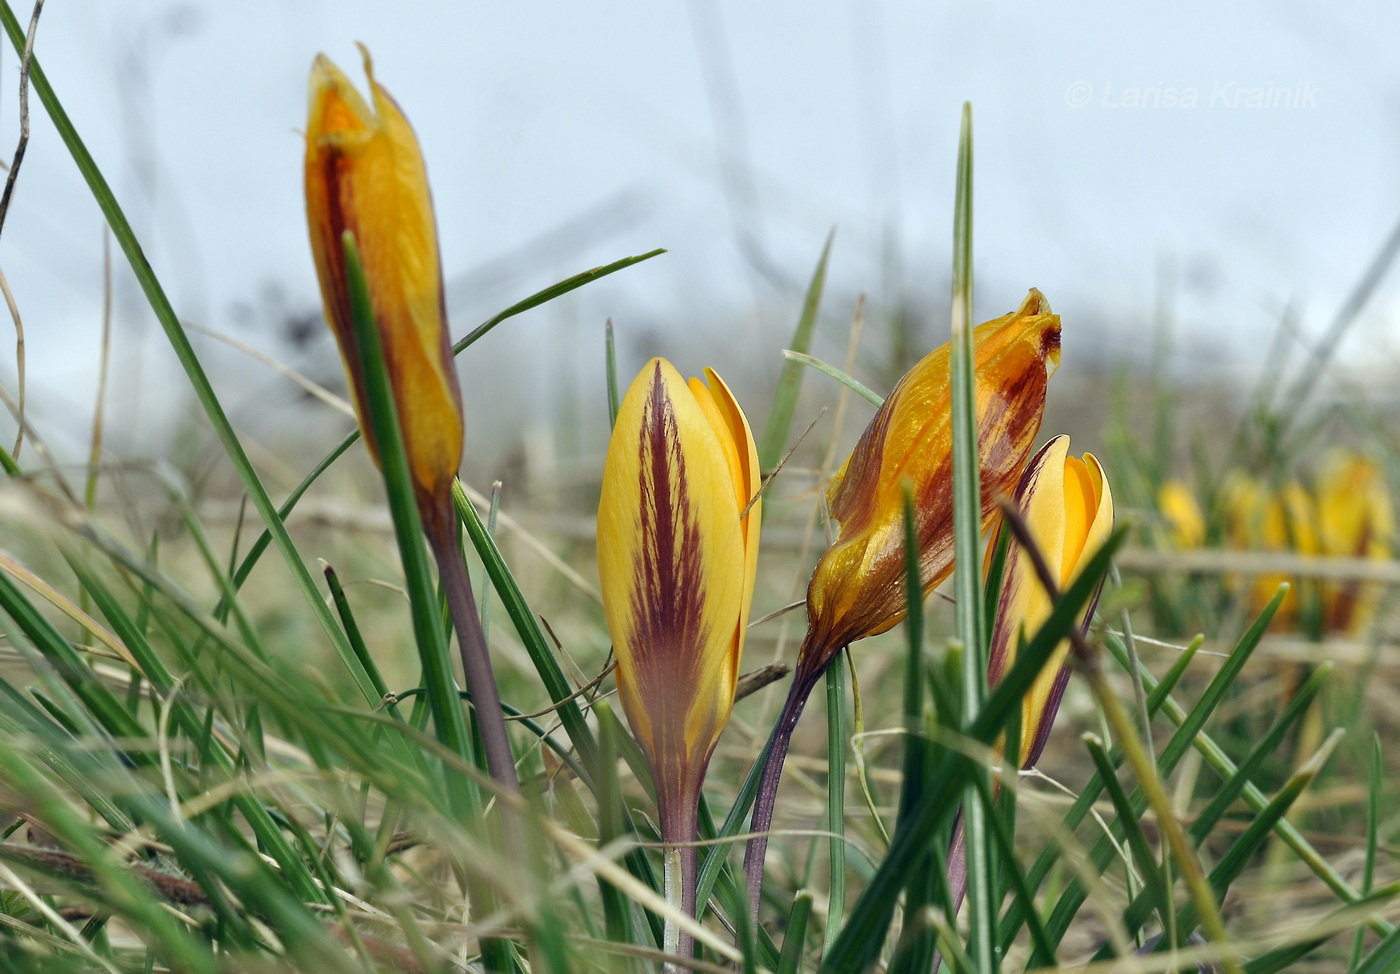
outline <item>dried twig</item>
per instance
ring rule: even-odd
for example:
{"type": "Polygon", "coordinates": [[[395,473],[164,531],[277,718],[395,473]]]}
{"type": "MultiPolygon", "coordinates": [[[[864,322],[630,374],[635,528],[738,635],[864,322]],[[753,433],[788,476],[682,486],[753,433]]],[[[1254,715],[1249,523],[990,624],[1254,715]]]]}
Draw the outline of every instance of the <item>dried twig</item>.
{"type": "Polygon", "coordinates": [[[3,193],[0,197],[0,232],[2,232],[17,177],[29,140],[28,86],[35,37],[39,18],[44,4],[44,0],[36,0],[28,29],[21,64],[19,87],[20,117],[20,133],[18,143],[10,166],[3,193]]]}

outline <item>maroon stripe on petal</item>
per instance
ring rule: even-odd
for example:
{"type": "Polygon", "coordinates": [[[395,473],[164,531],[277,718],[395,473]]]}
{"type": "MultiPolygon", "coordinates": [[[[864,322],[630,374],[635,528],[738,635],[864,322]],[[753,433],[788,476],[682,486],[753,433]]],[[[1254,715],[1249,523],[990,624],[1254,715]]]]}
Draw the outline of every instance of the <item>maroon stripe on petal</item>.
{"type": "Polygon", "coordinates": [[[685,729],[687,713],[697,694],[701,657],[709,635],[703,613],[706,596],[700,532],[692,503],[674,406],[666,390],[660,362],[654,366],[652,385],[644,406],[638,446],[642,464],[639,480],[641,541],[630,600],[635,629],[633,650],[639,695],[651,712],[657,759],[667,765],[686,753],[685,729]]]}

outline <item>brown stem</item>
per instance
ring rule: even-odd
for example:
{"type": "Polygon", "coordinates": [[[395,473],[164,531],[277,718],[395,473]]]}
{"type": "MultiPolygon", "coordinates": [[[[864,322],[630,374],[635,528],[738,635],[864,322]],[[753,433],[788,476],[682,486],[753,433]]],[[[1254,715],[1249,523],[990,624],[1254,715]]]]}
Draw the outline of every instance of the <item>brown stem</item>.
{"type": "Polygon", "coordinates": [[[519,794],[519,784],[498,690],[470,583],[458,545],[454,510],[449,491],[420,505],[426,535],[433,551],[457,636],[467,688],[476,714],[478,731],[490,774],[500,787],[512,794],[519,794]]]}
{"type": "Polygon", "coordinates": [[[752,835],[747,844],[744,863],[749,903],[750,921],[753,929],[757,930],[766,851],[782,771],[793,733],[810,694],[822,672],[808,675],[800,664],[774,730],[772,742],[756,794],[750,828],[752,835]]]}

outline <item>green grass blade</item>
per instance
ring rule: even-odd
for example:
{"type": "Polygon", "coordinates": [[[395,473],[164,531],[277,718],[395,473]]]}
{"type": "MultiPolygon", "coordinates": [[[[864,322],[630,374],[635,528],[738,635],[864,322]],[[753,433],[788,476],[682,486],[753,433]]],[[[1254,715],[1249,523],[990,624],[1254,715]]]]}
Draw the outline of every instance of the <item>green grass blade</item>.
{"type": "Polygon", "coordinates": [[[610,429],[615,425],[617,414],[620,407],[620,392],[617,369],[615,337],[613,322],[609,317],[606,324],[605,336],[605,370],[610,429]]]}
{"type": "Polygon", "coordinates": [[[922,595],[922,586],[912,494],[906,484],[903,496],[905,586],[908,608],[905,624],[906,647],[903,686],[903,769],[896,829],[906,820],[921,799],[928,769],[929,747],[924,725],[924,704],[923,693],[925,673],[923,658],[924,629],[922,595]]]}
{"type": "Polygon", "coordinates": [[[828,743],[828,777],[826,821],[829,868],[829,897],[824,943],[834,942],[843,920],[846,890],[845,786],[847,781],[846,754],[849,738],[845,725],[845,671],[838,660],[836,665],[828,667],[825,676],[828,743]]]}
{"type": "MultiPolygon", "coordinates": [[[[1188,714],[1182,713],[1184,724],[1169,739],[1156,761],[1159,776],[1165,778],[1169,776],[1233,685],[1240,671],[1256,649],[1286,592],[1286,587],[1279,591],[1235,646],[1227,659],[1188,714]]],[[[1083,883],[1077,877],[1070,882],[1046,921],[1046,927],[1053,942],[1058,943],[1068,929],[1088,893],[1083,883]]],[[[1089,861],[1095,870],[1101,872],[1117,853],[1109,837],[1101,837],[1090,850],[1089,861]]],[[[1111,634],[1106,634],[1103,644],[1125,669],[1131,670],[1131,662],[1121,641],[1111,634]]],[[[1136,815],[1146,806],[1146,798],[1139,789],[1131,796],[1136,815]]],[[[1058,855],[1058,850],[1050,846],[1041,856],[1042,861],[1058,855]]],[[[1033,882],[1038,882],[1043,873],[1038,862],[1031,874],[1033,882]]],[[[1156,684],[1144,674],[1144,685],[1150,689],[1156,684]]],[[[1093,783],[1100,789],[1104,785],[1100,777],[1093,783]]],[[[1149,712],[1154,705],[1149,698],[1149,712]]]]}
{"type": "Polygon", "coordinates": [[[533,309],[572,291],[616,272],[643,262],[667,252],[666,248],[657,248],[642,254],[628,257],[581,272],[545,288],[510,306],[479,325],[451,346],[454,356],[460,353],[505,320],[533,309]]]}
{"type": "Polygon", "coordinates": [[[536,615],[530,607],[486,526],[459,482],[453,484],[453,502],[471,543],[484,564],[493,586],[524,645],[567,733],[580,754],[584,766],[592,771],[596,746],[593,734],[574,697],[574,690],[556,660],[550,643],[536,615]]]}
{"type": "Polygon", "coordinates": [[[1085,734],[1083,739],[1105,788],[1109,793],[1120,827],[1126,836],[1135,866],[1143,873],[1144,887],[1138,898],[1156,911],[1165,930],[1174,916],[1172,891],[1165,874],[1156,861],[1155,854],[1139,823],[1139,813],[1133,807],[1126,792],[1118,779],[1116,769],[1101,739],[1094,735],[1085,734]]]}
{"type": "MultiPolygon", "coordinates": [[[[964,103],[959,142],[954,221],[951,361],[953,516],[955,563],[953,583],[957,632],[966,654],[963,667],[962,712],[968,719],[980,710],[987,696],[980,568],[981,512],[980,460],[978,450],[974,355],[972,329],[973,171],[971,105],[964,103]]],[[[969,790],[964,803],[964,840],[966,844],[967,900],[970,925],[969,954],[979,971],[994,972],[999,969],[999,954],[994,948],[997,896],[991,859],[991,842],[986,832],[986,809],[975,800],[975,790],[969,790]]]]}
{"type": "Polygon", "coordinates": [[[1192,840],[1198,843],[1204,842],[1219,821],[1268,759],[1277,754],[1285,736],[1296,722],[1302,719],[1334,669],[1334,664],[1329,661],[1318,666],[1308,678],[1294,693],[1288,704],[1231,776],[1222,785],[1205,808],[1201,810],[1191,828],[1192,840]]]}
{"type": "Polygon", "coordinates": [[[798,974],[801,968],[801,961],[805,946],[807,928],[812,906],[813,898],[810,893],[802,891],[795,896],[788,919],[782,951],[775,974],[798,974]]]}
{"type": "Polygon", "coordinates": [[[1384,938],[1357,969],[1357,974],[1393,974],[1400,969],[1400,930],[1396,930],[1384,938]]]}
{"type": "MultiPolygon", "coordinates": [[[[378,448],[386,492],[402,564],[425,688],[437,738],[447,750],[470,762],[473,752],[439,615],[438,598],[425,543],[399,420],[366,278],[353,237],[347,232],[343,240],[347,280],[356,344],[360,351],[366,399],[365,420],[371,423],[378,448]]],[[[458,775],[448,774],[448,792],[460,812],[474,815],[479,803],[467,782],[458,775]]]]}
{"type": "MultiPolygon", "coordinates": [[[[767,422],[759,439],[758,448],[760,468],[765,476],[773,472],[784,455],[802,383],[802,366],[797,362],[790,359],[784,363],[767,422]]],[[[825,282],[829,258],[835,232],[834,227],[827,238],[807,289],[799,320],[789,346],[795,352],[806,354],[810,349],[825,282]]]]}
{"type": "Polygon", "coordinates": [[[792,350],[784,350],[783,355],[789,362],[801,364],[814,369],[835,379],[873,405],[879,407],[883,402],[883,398],[863,384],[837,367],[804,353],[792,350]]]}
{"type": "MultiPolygon", "coordinates": [[[[1320,665],[1298,690],[1288,705],[1231,776],[1225,780],[1208,805],[1199,812],[1189,831],[1192,843],[1199,845],[1210,836],[1218,823],[1265,762],[1276,753],[1284,738],[1294,725],[1305,715],[1333,669],[1332,663],[1320,665]]],[[[1147,918],[1149,903],[1140,896],[1124,914],[1124,927],[1130,935],[1135,934],[1147,918]]],[[[1113,955],[1105,947],[1098,956],[1105,959],[1113,955]]]]}
{"type": "Polygon", "coordinates": [[[7,574],[0,572],[0,607],[11,617],[82,703],[85,708],[106,732],[116,738],[139,739],[145,732],[117,696],[95,676],[86,662],[51,622],[25,596],[7,574]]]}
{"type": "MultiPolygon", "coordinates": [[[[1345,733],[1341,728],[1336,728],[1315,754],[1311,757],[1292,775],[1279,792],[1258,814],[1232,844],[1210,872],[1209,881],[1219,897],[1223,897],[1225,892],[1240,874],[1270,836],[1276,823],[1282,819],[1292,805],[1311,784],[1345,733]]],[[[1194,905],[1187,903],[1178,916],[1177,928],[1184,934],[1196,925],[1198,918],[1194,905]]]]}
{"type": "MultiPolygon", "coordinates": [[[[1381,810],[1380,806],[1384,777],[1384,766],[1382,760],[1382,749],[1379,734],[1373,734],[1369,780],[1367,810],[1366,856],[1363,873],[1361,894],[1366,895],[1373,890],[1378,844],[1378,833],[1381,810]]],[[[1355,971],[1361,963],[1364,949],[1365,929],[1359,925],[1355,935],[1348,971],[1355,971]]]]}
{"type": "MultiPolygon", "coordinates": [[[[932,767],[932,748],[927,733],[923,692],[925,680],[923,596],[914,506],[911,491],[906,484],[903,494],[903,509],[905,588],[908,610],[905,622],[906,643],[903,680],[903,757],[896,832],[906,827],[929,786],[932,767]]],[[[906,926],[899,942],[891,974],[928,970],[936,951],[937,931],[931,924],[915,923],[906,926]]],[[[925,907],[934,901],[939,884],[936,877],[944,871],[933,867],[935,857],[925,854],[914,868],[908,870],[904,909],[906,916],[919,916],[925,907]]],[[[942,850],[948,843],[941,833],[930,846],[942,850]]],[[[943,720],[952,716],[939,707],[943,720]]],[[[833,943],[836,937],[829,934],[826,943],[833,943]]]]}
{"type": "MultiPolygon", "coordinates": [[[[630,831],[625,822],[625,806],[617,771],[616,725],[614,721],[600,719],[599,725],[596,793],[598,801],[598,815],[597,824],[599,845],[604,847],[625,837],[630,831]]],[[[630,944],[636,942],[633,912],[630,900],[600,875],[598,881],[608,939],[621,943],[630,944]]],[[[599,710],[611,707],[606,700],[597,704],[599,710]]],[[[638,965],[630,962],[629,969],[636,970],[638,965]]]]}
{"type": "MultiPolygon", "coordinates": [[[[323,572],[334,605],[352,649],[369,677],[382,700],[389,698],[389,689],[365,643],[335,569],[330,564],[324,564],[323,572]]],[[[391,713],[397,713],[397,703],[389,705],[391,713]]]]}

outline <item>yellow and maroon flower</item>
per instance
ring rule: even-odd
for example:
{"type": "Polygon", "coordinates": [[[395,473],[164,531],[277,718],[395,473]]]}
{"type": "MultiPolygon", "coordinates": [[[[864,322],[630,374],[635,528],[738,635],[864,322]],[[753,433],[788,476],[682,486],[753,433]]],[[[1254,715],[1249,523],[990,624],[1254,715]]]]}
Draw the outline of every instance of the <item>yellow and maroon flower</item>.
{"type": "Polygon", "coordinates": [[[617,658],[617,680],[621,704],[652,769],[664,818],[668,803],[692,803],[733,702],[755,577],[761,501],[751,504],[760,484],[756,447],[746,419],[726,385],[712,370],[705,370],[710,384],[692,378],[688,384],[667,361],[656,357],[643,368],[620,405],[607,456],[598,517],[598,559],[605,611],[617,658]]]}
{"type": "Polygon", "coordinates": [[[318,54],[311,71],[305,163],[305,193],[311,243],[327,316],[347,370],[365,442],[378,463],[378,450],[366,417],[365,387],[353,329],[342,239],[351,232],[363,263],[415,487],[420,496],[446,496],[462,459],[463,420],[458,382],[449,347],[436,228],[424,162],[415,135],[398,106],[374,78],[369,52],[361,48],[370,88],[369,104],[326,56],[318,54]]]}
{"type": "MultiPolygon", "coordinates": [[[[799,661],[799,676],[815,680],[840,648],[856,640],[888,630],[905,617],[903,491],[906,482],[912,488],[922,581],[925,595],[947,578],[953,567],[950,346],[945,344],[914,365],[886,398],[827,492],[832,517],[841,524],[837,539],[820,560],[809,584],[807,603],[809,630],[799,661]]],[[[976,386],[983,525],[990,523],[998,497],[1011,494],[1040,427],[1048,380],[1060,361],[1060,320],[1039,291],[1032,289],[1018,310],[974,329],[976,386]]]]}
{"type": "MultiPolygon", "coordinates": [[[[1082,459],[1069,456],[1070,437],[1055,436],[1029,461],[1015,493],[1015,502],[1061,591],[1067,589],[1112,532],[1114,513],[1111,491],[1098,460],[1087,452],[1082,459]]],[[[989,653],[988,683],[994,687],[1013,664],[1022,639],[1029,639],[1050,616],[1053,603],[1034,570],[1029,556],[1013,536],[1008,545],[989,653]]],[[[1055,650],[1023,702],[1020,767],[1031,767],[1043,751],[1070,672],[1065,660],[1070,644],[1065,639],[1055,650]]],[[[1097,602],[1097,594],[1081,615],[1080,627],[1087,628],[1097,602]]],[[[998,543],[994,533],[988,547],[988,562],[998,543]]]]}

